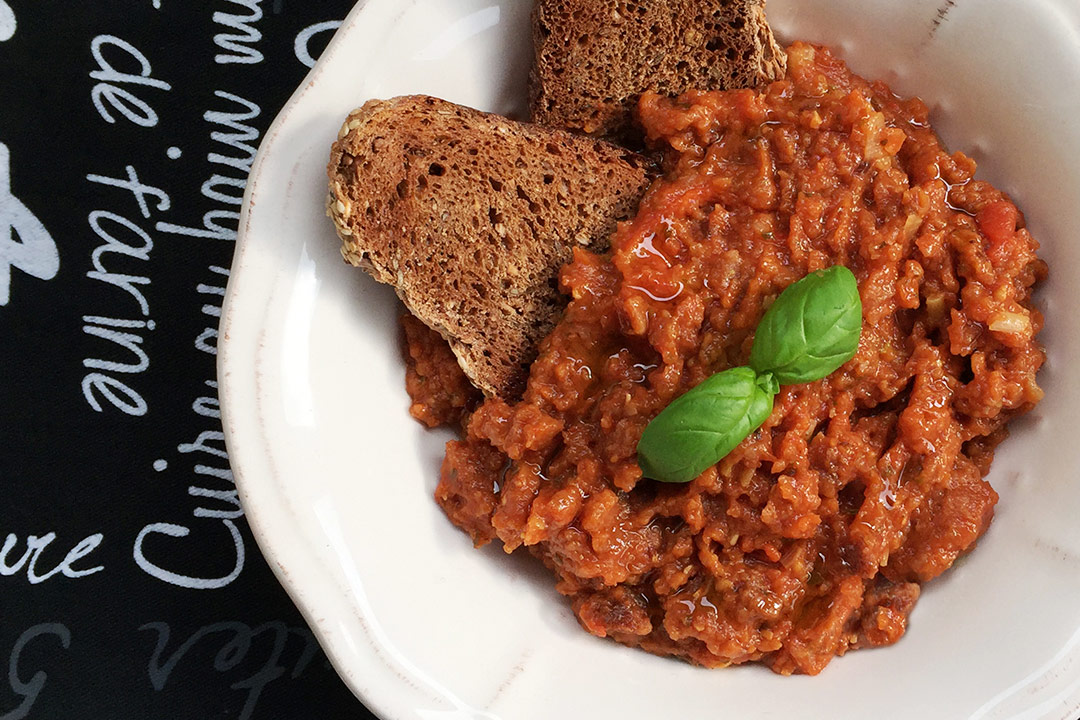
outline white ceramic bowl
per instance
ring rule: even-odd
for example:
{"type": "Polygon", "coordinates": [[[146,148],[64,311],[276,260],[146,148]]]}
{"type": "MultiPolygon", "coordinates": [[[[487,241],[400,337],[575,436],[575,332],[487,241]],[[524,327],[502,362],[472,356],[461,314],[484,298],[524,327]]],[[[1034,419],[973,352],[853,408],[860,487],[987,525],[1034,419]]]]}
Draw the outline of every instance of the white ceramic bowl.
{"type": "Polygon", "coordinates": [[[527,557],[505,556],[496,548],[476,552],[431,500],[447,434],[425,431],[408,416],[396,322],[400,308],[390,290],[340,262],[335,235],[323,213],[324,165],[343,116],[367,98],[422,92],[502,113],[521,111],[530,55],[527,0],[369,0],[359,4],[267,134],[251,175],[224,316],[219,369],[228,446],[245,510],[262,549],[349,686],[383,718],[546,720],[550,718],[942,718],[1076,718],[1080,700],[1080,446],[1074,429],[1080,416],[1080,374],[1067,359],[1080,356],[1080,333],[1069,302],[1080,277],[1080,120],[1080,5],[1074,0],[770,0],[770,16],[780,36],[829,43],[860,73],[927,100],[946,143],[979,159],[982,175],[1010,192],[1024,211],[1052,272],[1040,295],[1050,359],[1040,377],[1048,397],[1017,424],[996,459],[990,478],[1001,496],[996,519],[976,551],[941,579],[928,584],[901,643],[836,659],[821,676],[781,678],[758,666],[711,672],[600,641],[582,632],[545,572],[527,557]]]}

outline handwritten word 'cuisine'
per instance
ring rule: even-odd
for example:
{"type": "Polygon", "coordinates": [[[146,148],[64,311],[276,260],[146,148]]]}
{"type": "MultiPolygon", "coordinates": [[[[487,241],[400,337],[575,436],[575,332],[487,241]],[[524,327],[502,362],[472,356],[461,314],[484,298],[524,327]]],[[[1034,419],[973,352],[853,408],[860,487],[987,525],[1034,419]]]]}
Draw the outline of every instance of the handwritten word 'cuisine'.
{"type": "MultiPolygon", "coordinates": [[[[182,524],[174,522],[153,522],[143,527],[135,540],[133,554],[137,566],[152,577],[170,584],[191,589],[204,590],[224,588],[238,578],[245,564],[245,542],[237,524],[243,515],[224,443],[224,432],[215,429],[201,431],[194,441],[177,445],[177,451],[194,462],[193,471],[199,478],[200,485],[189,485],[187,493],[198,502],[191,514],[193,520],[182,524]],[[208,563],[220,565],[219,558],[227,558],[231,566],[226,572],[203,569],[197,576],[191,568],[193,561],[182,539],[191,536],[193,527],[201,537],[208,532],[221,534],[216,528],[218,524],[227,532],[221,545],[232,548],[215,553],[208,563]],[[184,572],[174,568],[177,560],[188,567],[184,572]]],[[[199,416],[219,421],[221,416],[217,396],[202,396],[193,401],[192,410],[199,416]]],[[[218,383],[208,380],[207,385],[216,391],[218,383]]]]}

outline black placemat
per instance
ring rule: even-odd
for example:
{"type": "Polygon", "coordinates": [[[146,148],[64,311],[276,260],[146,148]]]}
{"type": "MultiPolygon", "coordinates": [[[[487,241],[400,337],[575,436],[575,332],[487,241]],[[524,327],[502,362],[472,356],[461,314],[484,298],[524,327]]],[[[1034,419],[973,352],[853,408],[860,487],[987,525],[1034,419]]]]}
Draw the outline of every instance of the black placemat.
{"type": "Polygon", "coordinates": [[[238,504],[222,437],[215,378],[217,327],[247,170],[263,133],[353,3],[349,0],[113,0],[109,1],[0,0],[0,442],[0,540],[0,719],[299,718],[372,718],[337,678],[301,618],[259,554],[238,504]]]}

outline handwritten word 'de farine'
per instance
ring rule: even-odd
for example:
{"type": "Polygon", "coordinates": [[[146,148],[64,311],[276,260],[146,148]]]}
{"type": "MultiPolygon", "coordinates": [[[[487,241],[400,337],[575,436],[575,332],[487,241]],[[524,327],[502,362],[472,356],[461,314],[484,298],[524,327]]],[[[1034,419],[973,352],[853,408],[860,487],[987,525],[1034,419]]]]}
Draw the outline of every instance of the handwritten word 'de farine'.
{"type": "MultiPolygon", "coordinates": [[[[6,145],[0,142],[0,306],[6,305],[10,298],[11,267],[13,267],[42,280],[51,280],[57,274],[59,267],[59,257],[56,243],[43,225],[22,202],[12,195],[10,180],[10,154],[6,145]]],[[[0,31],[3,27],[2,4],[0,0],[0,31]]]]}
{"type": "MultiPolygon", "coordinates": [[[[94,234],[102,242],[91,251],[88,278],[121,291],[114,303],[127,296],[129,304],[127,311],[111,310],[83,316],[83,332],[102,341],[94,344],[94,355],[83,359],[82,365],[89,371],[82,377],[81,388],[87,404],[96,412],[103,412],[110,407],[131,416],[142,416],[148,413],[148,404],[137,387],[137,376],[149,369],[150,359],[143,345],[145,333],[155,330],[156,324],[150,316],[150,303],[147,290],[152,280],[140,266],[149,263],[154,246],[153,237],[127,213],[95,208],[86,219],[94,234]]],[[[98,35],[91,42],[90,53],[97,65],[88,75],[96,82],[90,89],[90,99],[102,120],[111,125],[124,125],[123,121],[139,128],[152,128],[158,125],[158,114],[151,102],[172,90],[171,84],[154,76],[150,60],[142,51],[122,38],[111,35],[98,35]]],[[[128,163],[120,174],[114,167],[105,174],[86,174],[87,182],[95,184],[95,195],[119,203],[118,195],[104,193],[103,188],[130,192],[143,219],[150,219],[152,214],[166,212],[171,208],[171,200],[165,191],[141,180],[134,166],[128,163]]]]}

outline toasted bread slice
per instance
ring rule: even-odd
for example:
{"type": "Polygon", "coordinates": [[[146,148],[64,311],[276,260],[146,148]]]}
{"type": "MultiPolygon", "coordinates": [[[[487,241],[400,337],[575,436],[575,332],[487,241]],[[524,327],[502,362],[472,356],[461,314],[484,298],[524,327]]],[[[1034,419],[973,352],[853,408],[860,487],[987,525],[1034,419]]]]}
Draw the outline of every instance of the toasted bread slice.
{"type": "Polygon", "coordinates": [[[764,0],[636,0],[630,4],[621,0],[536,0],[532,17],[535,57],[530,83],[530,103],[533,122],[623,140],[633,137],[632,114],[638,96],[646,90],[674,96],[690,89],[717,90],[756,86],[783,76],[787,61],[765,18],[764,0]]]}
{"type": "Polygon", "coordinates": [[[646,160],[624,149],[585,137],[516,122],[427,96],[406,96],[383,101],[371,101],[348,116],[332,149],[328,169],[330,193],[328,211],[342,240],[342,254],[347,262],[365,269],[379,281],[393,285],[402,301],[417,318],[446,337],[467,376],[488,395],[511,397],[520,391],[539,342],[552,328],[564,303],[557,289],[557,274],[575,245],[604,248],[618,220],[631,216],[649,181],[646,160]]]}

